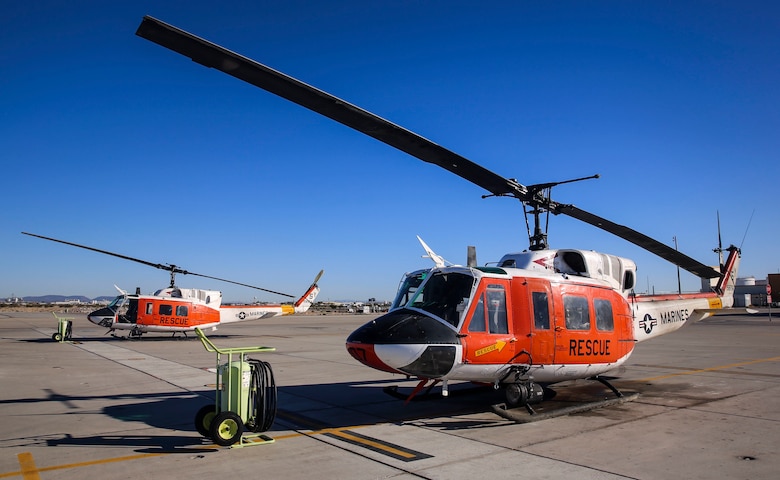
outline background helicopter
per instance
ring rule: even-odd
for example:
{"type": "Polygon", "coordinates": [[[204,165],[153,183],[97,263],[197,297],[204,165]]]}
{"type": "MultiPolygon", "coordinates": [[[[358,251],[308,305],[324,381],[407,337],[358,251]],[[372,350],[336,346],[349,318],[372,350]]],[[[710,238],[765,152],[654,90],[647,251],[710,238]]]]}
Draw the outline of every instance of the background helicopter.
{"type": "Polygon", "coordinates": [[[175,285],[175,274],[192,275],[242,286],[288,297],[296,298],[291,295],[234,281],[187,271],[173,265],[155,263],[91,247],[26,232],[21,232],[27,235],[105,254],[132,261],[170,272],[170,283],[168,287],[160,289],[150,295],[142,295],[139,287],[134,294],[129,294],[117,287],[120,293],[107,307],[99,309],[88,314],[89,322],[108,328],[110,333],[116,330],[127,330],[129,336],[137,338],[148,332],[186,333],[192,331],[197,327],[203,330],[210,328],[214,330],[221,324],[238,322],[306,312],[315,300],[320,290],[317,283],[324,271],[320,271],[306,292],[292,304],[264,304],[222,305],[222,292],[214,290],[180,288],[175,285]]]}
{"type": "Polygon", "coordinates": [[[688,322],[697,321],[731,304],[740,256],[739,248],[728,247],[729,256],[716,270],[648,236],[568,204],[558,203],[550,198],[551,189],[557,185],[593,177],[527,186],[499,175],[404,128],[291,77],[165,23],[147,16],[138,27],[137,35],[305,107],[429,163],[435,164],[487,190],[490,196],[511,196],[523,204],[530,244],[528,250],[503,256],[495,267],[480,267],[470,260],[466,266],[448,266],[426,246],[426,250],[437,265],[431,269],[415,272],[401,287],[391,311],[354,331],[345,343],[353,358],[375,369],[421,379],[412,396],[430,382],[441,382],[445,396],[448,380],[462,380],[504,386],[509,405],[526,405],[543,400],[543,386],[562,381],[596,377],[626,362],[637,343],[676,330],[688,322]],[[621,237],[701,277],[707,288],[701,293],[668,295],[635,295],[636,265],[628,259],[592,251],[547,248],[547,226],[550,213],[567,215],[621,237]]]}

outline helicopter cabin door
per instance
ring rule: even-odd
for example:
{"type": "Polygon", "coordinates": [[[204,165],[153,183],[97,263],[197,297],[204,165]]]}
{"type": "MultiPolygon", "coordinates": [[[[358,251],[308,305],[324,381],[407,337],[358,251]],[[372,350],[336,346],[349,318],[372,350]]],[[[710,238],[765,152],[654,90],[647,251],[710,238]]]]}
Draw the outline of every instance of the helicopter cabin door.
{"type": "Polygon", "coordinates": [[[549,281],[527,277],[526,281],[527,301],[530,308],[531,318],[530,348],[532,360],[536,364],[550,364],[554,362],[555,344],[555,318],[553,304],[553,297],[549,281]]]}
{"type": "Polygon", "coordinates": [[[513,326],[507,314],[511,312],[510,297],[510,285],[509,280],[489,278],[484,278],[481,283],[472,303],[467,319],[464,323],[462,333],[465,341],[464,356],[464,362],[472,364],[503,364],[511,360],[515,353],[516,338],[513,332],[513,326]]]}

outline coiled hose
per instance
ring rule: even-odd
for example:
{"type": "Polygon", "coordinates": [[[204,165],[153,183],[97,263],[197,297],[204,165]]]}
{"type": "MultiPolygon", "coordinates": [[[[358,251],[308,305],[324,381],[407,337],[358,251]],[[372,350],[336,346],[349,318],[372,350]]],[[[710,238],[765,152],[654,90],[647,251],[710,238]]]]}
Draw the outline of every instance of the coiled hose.
{"type": "Polygon", "coordinates": [[[250,388],[248,398],[248,405],[249,418],[246,424],[247,429],[255,433],[269,430],[272,426],[274,422],[277,410],[277,390],[271,366],[269,363],[263,361],[251,359],[247,359],[251,369],[251,373],[250,388]]]}

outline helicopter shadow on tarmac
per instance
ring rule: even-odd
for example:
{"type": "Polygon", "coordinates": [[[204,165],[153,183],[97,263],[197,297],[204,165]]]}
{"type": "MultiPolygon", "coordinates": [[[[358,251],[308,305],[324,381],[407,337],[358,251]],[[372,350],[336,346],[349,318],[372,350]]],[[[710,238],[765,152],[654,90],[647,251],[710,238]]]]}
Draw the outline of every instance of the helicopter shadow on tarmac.
{"type": "MultiPolygon", "coordinates": [[[[418,425],[445,430],[481,429],[502,426],[511,422],[490,413],[491,406],[502,399],[502,394],[489,386],[477,386],[467,383],[451,385],[448,398],[443,398],[437,388],[427,396],[421,395],[408,404],[385,393],[387,386],[410,383],[394,379],[359,382],[327,383],[278,387],[278,406],[276,420],[268,433],[295,430],[307,436],[334,430],[387,423],[418,425]]],[[[213,401],[214,391],[100,395],[64,395],[45,388],[45,397],[3,400],[0,404],[56,402],[71,410],[59,415],[103,415],[137,425],[124,432],[115,430],[111,433],[88,435],[65,433],[48,435],[35,441],[45,441],[47,446],[105,446],[128,447],[139,453],[205,453],[219,448],[196,433],[193,419],[199,408],[213,401]],[[86,402],[109,403],[94,413],[76,406],[86,402]],[[136,424],[146,425],[156,431],[147,433],[136,424]]],[[[544,412],[603,397],[610,393],[597,383],[579,380],[556,386],[557,394],[553,400],[543,402],[539,408],[544,412]]],[[[405,384],[401,391],[412,391],[405,384]]]]}
{"type": "MultiPolygon", "coordinates": [[[[504,392],[489,385],[478,385],[466,382],[450,384],[448,397],[442,397],[440,389],[436,387],[428,393],[421,393],[408,403],[396,397],[413,392],[415,381],[391,380],[308,385],[283,387],[279,389],[279,418],[309,429],[337,429],[377,423],[393,423],[402,424],[419,423],[431,427],[452,430],[487,428],[515,423],[493,413],[493,406],[504,401],[504,392]],[[400,383],[402,387],[397,390],[393,388],[400,383]],[[392,395],[388,395],[387,389],[393,389],[392,395]]],[[[555,390],[550,392],[549,398],[533,407],[537,412],[546,416],[555,416],[555,412],[586,403],[598,402],[615,396],[600,383],[589,380],[575,380],[555,385],[555,390]]],[[[513,409],[520,416],[530,416],[523,407],[513,409]]],[[[634,388],[630,388],[625,394],[635,393],[634,388]]]]}
{"type": "MultiPolygon", "coordinates": [[[[41,397],[3,400],[0,404],[43,404],[53,402],[64,406],[67,411],[56,415],[62,417],[85,415],[103,415],[135,425],[122,432],[113,428],[111,433],[86,435],[75,433],[58,433],[27,439],[24,444],[43,442],[48,446],[71,446],[128,447],[139,453],[161,454],[204,453],[220,449],[197,433],[194,424],[195,414],[201,407],[214,401],[214,391],[100,395],[63,395],[51,389],[44,389],[46,395],[41,397]],[[97,411],[76,406],[90,402],[109,403],[97,411]],[[150,427],[155,431],[149,431],[138,424],[150,427]]],[[[335,383],[282,387],[278,388],[279,405],[275,424],[267,433],[295,430],[317,434],[319,430],[337,429],[391,422],[412,422],[443,415],[454,416],[484,412],[488,408],[485,392],[489,395],[492,390],[483,388],[460,393],[457,388],[452,392],[453,398],[407,404],[383,394],[384,385],[398,381],[383,381],[335,383]]]]}

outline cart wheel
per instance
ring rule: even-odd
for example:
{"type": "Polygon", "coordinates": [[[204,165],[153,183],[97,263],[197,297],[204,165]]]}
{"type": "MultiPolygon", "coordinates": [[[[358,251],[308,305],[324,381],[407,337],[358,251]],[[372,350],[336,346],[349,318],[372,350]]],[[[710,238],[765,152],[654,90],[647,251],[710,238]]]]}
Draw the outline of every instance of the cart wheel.
{"type": "Polygon", "coordinates": [[[210,432],[210,426],[216,414],[216,408],[214,404],[204,406],[196,413],[194,422],[196,430],[204,437],[209,438],[211,437],[210,432]]]}
{"type": "Polygon", "coordinates": [[[242,435],[244,430],[244,424],[240,417],[235,413],[231,411],[223,411],[216,415],[213,419],[209,428],[212,440],[218,445],[223,446],[228,446],[232,445],[238,441],[242,435]]]}
{"type": "Polygon", "coordinates": [[[58,342],[62,341],[63,337],[62,336],[59,332],[52,334],[52,340],[58,342]]]}

